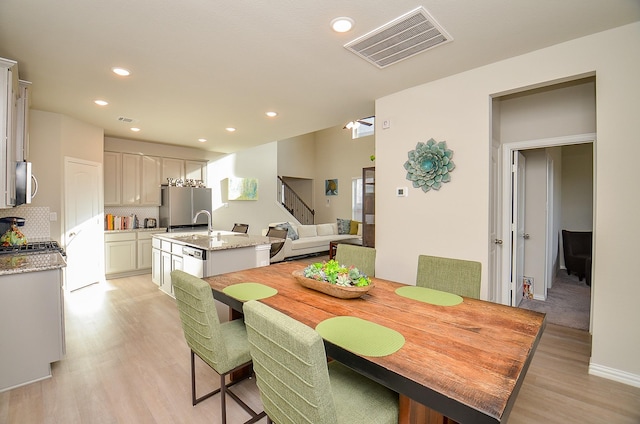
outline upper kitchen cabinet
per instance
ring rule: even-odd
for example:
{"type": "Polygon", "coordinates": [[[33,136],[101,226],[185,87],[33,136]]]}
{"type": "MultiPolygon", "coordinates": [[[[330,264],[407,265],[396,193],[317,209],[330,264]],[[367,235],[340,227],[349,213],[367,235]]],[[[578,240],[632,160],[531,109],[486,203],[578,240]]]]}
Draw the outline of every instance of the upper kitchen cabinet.
{"type": "Polygon", "coordinates": [[[161,158],[150,156],[141,156],[141,188],[140,205],[161,205],[161,158]]]}
{"type": "Polygon", "coordinates": [[[18,74],[18,67],[17,62],[10,60],[0,58],[0,180],[0,208],[7,208],[15,205],[16,197],[15,188],[16,166],[16,135],[18,108],[19,93],[18,74]]]}
{"type": "Polygon", "coordinates": [[[17,112],[16,145],[16,161],[27,161],[29,157],[29,122],[30,116],[29,112],[30,108],[30,102],[31,82],[19,80],[19,95],[17,107],[17,112]]]}
{"type": "Polygon", "coordinates": [[[185,173],[186,179],[201,180],[206,186],[207,178],[207,162],[203,161],[185,160],[185,173]]]}
{"type": "Polygon", "coordinates": [[[139,205],[141,198],[141,156],[132,154],[122,154],[122,205],[139,205]]]}
{"type": "Polygon", "coordinates": [[[206,185],[207,161],[187,160],[172,158],[166,158],[162,157],[162,174],[161,178],[163,185],[168,182],[167,178],[185,180],[185,179],[202,180],[206,185]]]}
{"type": "Polygon", "coordinates": [[[161,158],[157,157],[113,152],[104,152],[104,206],[118,206],[122,205],[135,206],[160,206],[161,167],[161,158]]]}
{"type": "Polygon", "coordinates": [[[166,183],[168,178],[175,179],[185,179],[185,161],[181,159],[170,158],[166,158],[162,157],[162,173],[161,178],[163,183],[166,183]]]}
{"type": "Polygon", "coordinates": [[[116,206],[121,205],[122,201],[121,190],[122,185],[121,181],[122,175],[122,154],[114,152],[104,152],[103,160],[104,176],[104,206],[116,206]]]}

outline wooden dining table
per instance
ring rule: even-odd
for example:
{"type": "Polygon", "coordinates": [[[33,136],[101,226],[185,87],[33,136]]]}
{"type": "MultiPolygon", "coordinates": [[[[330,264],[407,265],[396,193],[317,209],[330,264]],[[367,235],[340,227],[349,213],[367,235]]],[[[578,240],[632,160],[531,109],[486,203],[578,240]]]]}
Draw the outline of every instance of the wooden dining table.
{"type": "Polygon", "coordinates": [[[545,314],[465,297],[455,306],[441,306],[396,295],[396,289],[407,285],[378,278],[372,278],[373,287],[368,293],[357,299],[339,299],[302,286],[292,275],[293,271],[304,269],[304,263],[284,262],[264,267],[245,270],[205,278],[212,288],[213,297],[241,313],[243,302],[224,293],[225,288],[234,284],[250,282],[262,284],[276,289],[278,293],[260,301],[313,328],[327,319],[342,316],[351,316],[366,320],[396,331],[404,336],[405,342],[399,350],[388,355],[375,357],[361,355],[325,340],[327,355],[400,394],[400,423],[497,423],[506,422],[545,326],[545,314]]]}

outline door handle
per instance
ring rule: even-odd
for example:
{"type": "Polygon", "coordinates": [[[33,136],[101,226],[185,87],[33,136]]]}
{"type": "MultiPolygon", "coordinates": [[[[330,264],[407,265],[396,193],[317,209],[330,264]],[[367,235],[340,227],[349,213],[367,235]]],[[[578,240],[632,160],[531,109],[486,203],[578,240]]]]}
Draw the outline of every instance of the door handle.
{"type": "Polygon", "coordinates": [[[524,233],[523,236],[524,239],[529,239],[530,237],[531,236],[527,233],[524,233]]]}
{"type": "Polygon", "coordinates": [[[503,240],[499,239],[495,239],[494,242],[494,244],[501,245],[503,244],[503,240]]]}

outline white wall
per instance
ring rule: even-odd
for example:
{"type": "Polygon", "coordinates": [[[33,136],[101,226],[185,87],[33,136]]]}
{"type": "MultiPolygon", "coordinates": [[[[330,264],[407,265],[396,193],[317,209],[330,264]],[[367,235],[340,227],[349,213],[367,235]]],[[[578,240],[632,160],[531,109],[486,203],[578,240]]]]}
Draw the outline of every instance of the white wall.
{"type": "Polygon", "coordinates": [[[352,190],[351,186],[353,177],[362,177],[362,168],[377,165],[369,159],[375,153],[375,135],[356,139],[351,139],[351,131],[345,130],[340,126],[323,130],[315,133],[316,140],[314,153],[316,160],[315,187],[315,197],[316,223],[327,223],[336,222],[336,218],[351,219],[352,213],[352,190]],[[333,196],[327,196],[325,192],[325,183],[326,179],[338,179],[338,194],[333,196]]]}
{"type": "Polygon", "coordinates": [[[68,156],[98,163],[102,163],[103,148],[103,130],[99,128],[60,114],[36,110],[32,109],[30,113],[30,144],[28,160],[33,163],[33,173],[38,179],[39,187],[37,196],[33,200],[32,206],[48,206],[51,212],[57,214],[57,221],[50,222],[50,232],[52,239],[62,242],[61,237],[64,232],[64,157],[68,156]]]}
{"type": "Polygon", "coordinates": [[[562,151],[562,216],[561,221],[562,229],[574,231],[591,231],[593,227],[593,167],[593,147],[591,143],[568,146],[563,146],[562,151]]]}
{"type": "Polygon", "coordinates": [[[213,189],[213,224],[216,229],[230,230],[235,222],[249,224],[249,234],[260,235],[270,222],[277,222],[283,219],[283,210],[277,203],[277,166],[278,142],[273,142],[253,148],[226,155],[210,163],[209,181],[208,186],[213,189]],[[228,180],[229,176],[241,178],[258,178],[258,200],[252,201],[228,200],[228,180]]]}
{"type": "Polygon", "coordinates": [[[640,181],[640,168],[635,165],[640,152],[637,136],[640,131],[640,122],[637,118],[637,100],[640,96],[640,50],[632,40],[640,40],[640,22],[554,46],[429,83],[376,100],[376,116],[379,121],[389,119],[392,126],[376,134],[377,213],[376,240],[377,257],[376,276],[414,284],[418,255],[422,253],[476,260],[483,263],[482,296],[487,297],[488,217],[491,97],[595,73],[596,77],[597,107],[596,180],[593,324],[593,345],[590,372],[640,385],[640,328],[631,324],[640,321],[640,311],[633,295],[637,287],[637,272],[627,265],[635,260],[635,241],[640,235],[640,222],[636,216],[640,206],[640,196],[629,196],[622,183],[640,181]],[[408,151],[414,149],[417,141],[426,141],[432,137],[439,141],[446,140],[456,166],[450,183],[445,184],[441,190],[425,194],[416,189],[410,189],[408,197],[400,198],[394,196],[395,186],[409,186],[403,166],[408,151]]]}

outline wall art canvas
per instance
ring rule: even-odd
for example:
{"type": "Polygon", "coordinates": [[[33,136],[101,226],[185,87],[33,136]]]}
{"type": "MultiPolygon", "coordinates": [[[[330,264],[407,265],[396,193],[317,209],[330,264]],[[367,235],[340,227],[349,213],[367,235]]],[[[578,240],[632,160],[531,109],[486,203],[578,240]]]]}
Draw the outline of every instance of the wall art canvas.
{"type": "Polygon", "coordinates": [[[258,200],[258,180],[254,178],[229,178],[228,187],[228,200],[258,200]]]}
{"type": "Polygon", "coordinates": [[[325,180],[325,192],[327,196],[333,195],[337,195],[338,193],[338,179],[327,179],[329,180],[325,180]]]}

